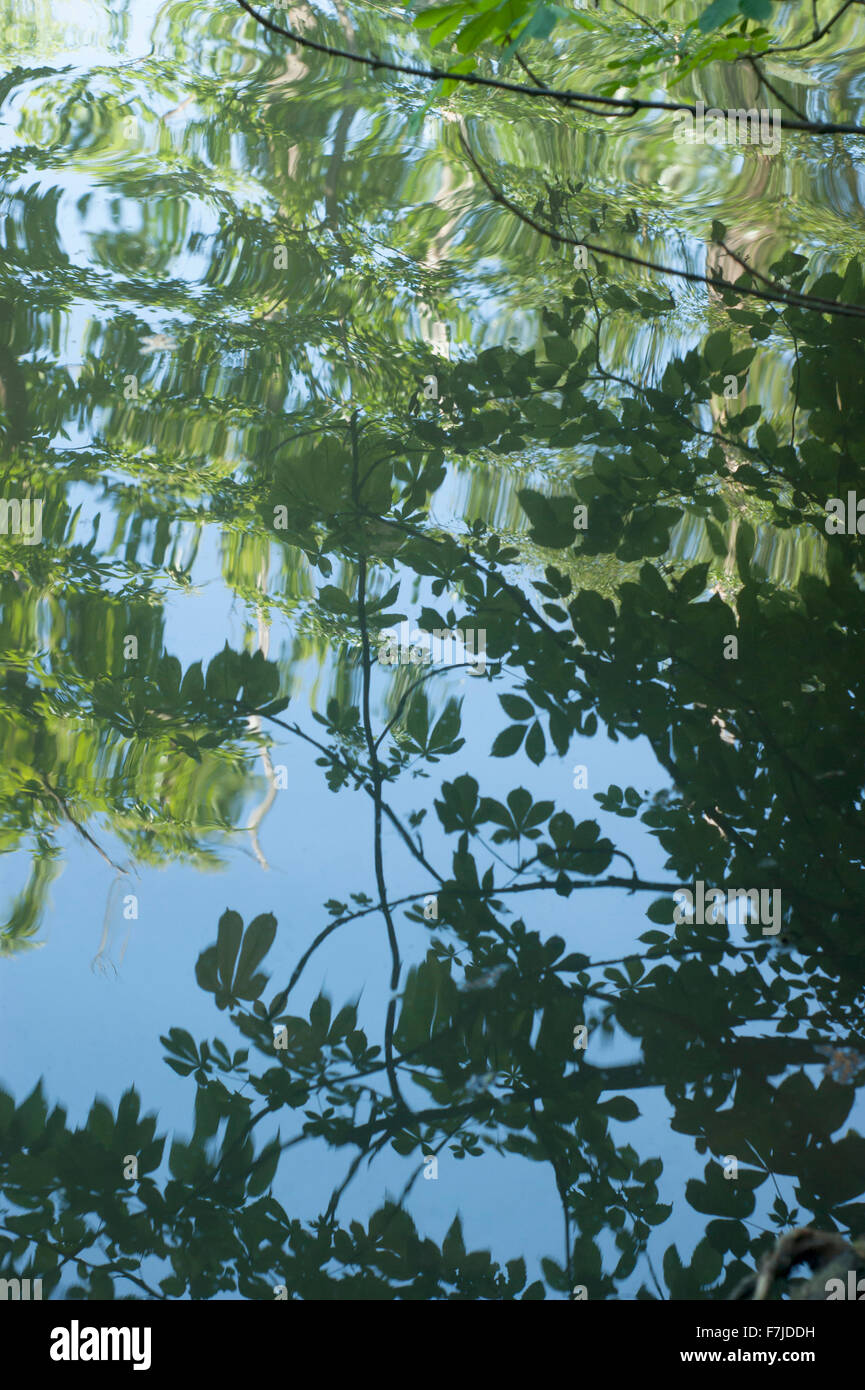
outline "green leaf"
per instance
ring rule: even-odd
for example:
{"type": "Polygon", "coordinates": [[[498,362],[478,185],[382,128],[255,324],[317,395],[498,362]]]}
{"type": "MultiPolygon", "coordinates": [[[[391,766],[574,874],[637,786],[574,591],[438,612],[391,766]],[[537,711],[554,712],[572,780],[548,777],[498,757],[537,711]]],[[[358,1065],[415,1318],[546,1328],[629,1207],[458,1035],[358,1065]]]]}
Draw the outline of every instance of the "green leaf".
{"type": "Polygon", "coordinates": [[[170,1057],[164,1059],[167,1065],[179,1075],[185,1077],[189,1075],[195,1068],[195,1064],[186,1063],[182,1063],[170,1057]]]}
{"type": "Polygon", "coordinates": [[[460,1216],[456,1215],[443,1240],[441,1249],[444,1262],[449,1266],[457,1266],[461,1264],[466,1255],[460,1216]]]}
{"type": "Polygon", "coordinates": [[[739,0],[739,8],[742,14],[756,22],[764,23],[772,18],[772,7],[771,0],[739,0]]]}
{"type": "Polygon", "coordinates": [[[217,956],[219,975],[223,988],[230,993],[235,965],[243,931],[242,920],[238,913],[227,909],[221,918],[218,925],[217,956]]]}
{"type": "Polygon", "coordinates": [[[461,726],[461,702],[455,699],[451,699],[446,703],[445,709],[432,730],[429,742],[430,751],[440,752],[448,750],[453,746],[459,735],[461,726]]]}
{"type": "Polygon", "coordinates": [[[510,756],[517,751],[521,744],[526,731],[526,725],[511,725],[500,732],[495,739],[491,751],[491,756],[500,757],[510,756]]]}
{"type": "Polygon", "coordinates": [[[465,12],[465,5],[462,0],[457,3],[450,3],[432,7],[414,18],[413,23],[414,27],[420,29],[435,28],[446,16],[455,16],[458,23],[465,12]]]}
{"type": "Polygon", "coordinates": [[[739,526],[736,537],[736,559],[741,576],[747,579],[750,574],[750,563],[755,543],[755,533],[749,522],[743,520],[739,526]]]}
{"type": "Polygon", "coordinates": [[[525,748],[526,753],[532,762],[538,765],[542,762],[545,756],[545,740],[542,728],[539,721],[535,720],[526,739],[525,748]]]}
{"type": "Polygon", "coordinates": [[[692,601],[704,593],[706,586],[709,564],[704,562],[686,572],[678,584],[677,589],[678,596],[688,602],[692,601]]]}
{"type": "Polygon", "coordinates": [[[559,549],[572,546],[574,539],[573,516],[573,500],[563,496],[552,498],[528,489],[521,489],[517,495],[532,524],[531,538],[539,544],[550,548],[559,549]]]}
{"type": "Polygon", "coordinates": [[[429,715],[427,695],[421,690],[412,699],[406,721],[406,729],[419,748],[426,748],[429,732],[429,715]]]}
{"type": "Polygon", "coordinates": [[[627,1097],[619,1096],[598,1105],[599,1110],[613,1119],[619,1121],[630,1121],[639,1117],[640,1113],[639,1109],[635,1102],[627,1097]]]}
{"type": "Polygon", "coordinates": [[[234,981],[234,993],[240,998],[247,1000],[257,998],[260,991],[250,992],[250,987],[256,970],[268,952],[275,937],[277,925],[275,917],[271,914],[263,914],[252,921],[246,931],[234,981]]]}
{"type": "Polygon", "coordinates": [[[18,1108],[16,1116],[16,1125],[22,1142],[26,1147],[44,1131],[47,1107],[42,1091],[42,1083],[41,1078],[30,1094],[18,1108]]]}
{"type": "Polygon", "coordinates": [[[527,699],[511,694],[505,694],[498,697],[505,712],[510,718],[517,720],[527,720],[533,717],[534,707],[527,699]]]}
{"type": "Polygon", "coordinates": [[[704,33],[723,26],[739,11],[739,0],[714,0],[698,18],[698,27],[704,33]]]}
{"type": "Polygon", "coordinates": [[[672,1212],[673,1208],[672,1204],[668,1205],[660,1203],[655,1203],[647,1208],[642,1212],[643,1218],[650,1226],[656,1226],[661,1224],[668,1219],[672,1212]]]}
{"type": "Polygon", "coordinates": [[[330,999],[325,994],[320,994],[313,1003],[310,1010],[310,1020],[314,1039],[318,1042],[324,1042],[328,1035],[332,1011],[330,999]]]}
{"type": "Polygon", "coordinates": [[[198,958],[195,968],[196,979],[200,987],[208,992],[216,993],[219,987],[217,960],[217,948],[215,945],[207,948],[198,958]]]}
{"type": "Polygon", "coordinates": [[[706,364],[713,373],[720,370],[732,355],[732,343],[729,331],[725,330],[711,334],[705,341],[703,350],[706,364]]]}
{"type": "Polygon", "coordinates": [[[280,1157],[280,1144],[278,1138],[266,1146],[254,1164],[247,1188],[248,1195],[257,1196],[264,1192],[271,1184],[276,1173],[280,1157]]]}
{"type": "Polygon", "coordinates": [[[160,1039],[166,1047],[177,1055],[193,1062],[197,1062],[199,1056],[198,1049],[192,1036],[187,1030],[177,1027],[172,1027],[167,1037],[160,1039]]]}
{"type": "Polygon", "coordinates": [[[318,590],[317,598],[320,605],[329,611],[343,615],[353,614],[355,609],[354,601],[337,587],[330,585],[326,585],[318,590]]]}
{"type": "Polygon", "coordinates": [[[658,572],[653,565],[646,563],[640,568],[640,582],[653,606],[660,611],[666,610],[670,596],[669,590],[658,572]]]}
{"type": "Polygon", "coordinates": [[[649,920],[660,925],[672,925],[674,921],[675,904],[672,898],[658,898],[647,908],[647,916],[649,920]]]}
{"type": "Polygon", "coordinates": [[[704,1238],[696,1245],[691,1261],[690,1270],[702,1288],[712,1285],[722,1272],[723,1264],[722,1255],[704,1238]]]}

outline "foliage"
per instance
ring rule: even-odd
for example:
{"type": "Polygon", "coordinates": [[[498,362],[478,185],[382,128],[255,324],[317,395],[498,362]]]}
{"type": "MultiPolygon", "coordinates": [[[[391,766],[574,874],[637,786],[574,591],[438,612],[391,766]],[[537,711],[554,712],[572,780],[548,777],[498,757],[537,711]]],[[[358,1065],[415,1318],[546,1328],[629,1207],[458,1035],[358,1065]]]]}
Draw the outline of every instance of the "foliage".
{"type": "MultiPolygon", "coordinates": [[[[329,897],[287,981],[264,973],[278,923],[228,907],[195,970],[226,1037],[198,1040],[178,1023],[162,1038],[168,1066],[191,1088],[188,1138],[167,1139],[133,1087],[74,1130],[38,1086],[22,1101],[0,1094],[0,1266],[69,1297],[271,1297],[279,1285],[301,1298],[543,1298],[586,1285],[592,1298],[613,1298],[639,1279],[637,1297],[721,1298],[774,1246],[774,1234],[801,1219],[855,1235],[863,1228],[865,1139],[848,1123],[861,1077],[824,1064],[826,1047],[862,1056],[863,559],[858,534],[827,535],[825,501],[857,487],[865,427],[861,320],[746,300],[757,273],[694,304],[633,268],[622,274],[602,258],[577,273],[549,245],[490,219],[457,243],[435,198],[407,225],[395,225],[390,189],[421,174],[381,136],[386,175],[347,156],[352,111],[331,91],[298,109],[279,58],[264,44],[257,90],[236,89],[231,104],[197,59],[230,21],[214,12],[193,38],[171,10],[172,42],[200,112],[170,160],[150,154],[137,172],[121,161],[127,74],[108,81],[94,126],[75,73],[13,72],[8,94],[27,84],[26,127],[2,166],[19,219],[2,275],[3,474],[6,493],[44,497],[43,543],[0,535],[1,849],[28,851],[34,865],[1,931],[7,952],[35,942],[68,831],[105,859],[108,834],[137,862],[217,864],[257,786],[250,768],[281,739],[318,762],[328,793],[373,804],[369,880],[350,905],[329,897]],[[543,1165],[562,1207],[563,1249],[536,1271],[465,1246],[458,1212],[440,1244],[421,1231],[407,1204],[428,1159],[476,1160],[505,1154],[543,1165]],[[394,996],[378,1031],[322,991],[302,1014],[291,996],[324,942],[367,916],[388,936],[394,996]],[[26,137],[49,175],[69,144],[141,208],[140,232],[106,219],[83,267],[64,252],[55,196],[16,181],[26,137]],[[414,611],[422,628],[486,631],[486,677],[467,679],[496,711],[483,748],[468,744],[468,700],[444,671],[380,670],[373,659],[379,635],[414,611]],[[445,360],[416,329],[417,301],[457,323],[487,272],[475,264],[488,244],[525,291],[521,337],[471,340],[445,360]],[[651,746],[663,785],[537,795],[532,773],[589,747],[599,734],[651,746]],[[167,610],[210,575],[199,553],[217,556],[224,587],[246,615],[244,640],[205,652],[168,650],[167,610]],[[767,940],[756,922],[676,923],[672,893],[696,881],[781,889],[783,930],[767,940]],[[548,929],[549,904],[628,898],[636,930],[623,955],[596,960],[548,929]],[[673,1130],[690,1141],[699,1173],[672,1193],[654,1142],[635,1137],[644,1090],[662,1090],[673,1130]],[[347,1169],[324,1212],[297,1215],[273,1194],[315,1150],[344,1155],[347,1169]],[[407,1161],[405,1189],[343,1219],[354,1174],[386,1152],[407,1161]],[[191,220],[208,140],[221,212],[209,234],[191,220]],[[411,854],[415,877],[407,894],[389,893],[384,828],[411,854]],[[77,303],[88,305],[81,376],[70,374],[59,344],[77,303]],[[637,822],[666,865],[656,881],[626,852],[623,821],[637,822]],[[689,1254],[664,1236],[676,1202],[686,1205],[697,1237],[689,1254]],[[261,181],[255,198],[238,189],[230,156],[240,147],[261,181]],[[291,622],[288,648],[271,656],[264,637],[273,614],[291,622]],[[634,1062],[603,1065],[601,1043],[614,1036],[633,1045],[634,1062]],[[298,695],[307,658],[326,672],[308,710],[298,695]],[[204,259],[200,280],[176,270],[177,249],[204,259]],[[744,1161],[735,1183],[722,1176],[727,1154],[744,1161]],[[136,1182],[122,1176],[128,1154],[140,1161],[136,1182]],[[288,144],[306,177],[285,173],[288,144]],[[158,328],[175,343],[150,352],[158,328]]],[[[639,233],[586,190],[508,159],[501,177],[556,230],[596,220],[617,243],[639,233]]],[[[865,307],[861,256],[844,254],[817,266],[790,250],[760,270],[777,285],[865,307]]],[[[440,15],[465,57],[480,40],[542,40],[552,7],[511,6],[440,15]]],[[[742,3],[688,29],[701,63],[734,33],[760,43],[761,6],[742,3]]],[[[159,61],[144,65],[154,95],[180,101],[159,61]]]]}

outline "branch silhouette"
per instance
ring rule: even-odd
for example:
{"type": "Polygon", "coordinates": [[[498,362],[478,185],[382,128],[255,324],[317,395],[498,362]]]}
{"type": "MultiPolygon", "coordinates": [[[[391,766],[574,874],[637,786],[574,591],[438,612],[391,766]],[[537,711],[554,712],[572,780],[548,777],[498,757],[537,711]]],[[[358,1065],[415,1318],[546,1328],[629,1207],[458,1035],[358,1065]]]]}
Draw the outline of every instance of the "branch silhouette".
{"type": "MultiPolygon", "coordinates": [[[[655,262],[559,232],[539,222],[510,199],[495,185],[478,160],[461,129],[460,141],[467,157],[495,202],[510,212],[522,222],[546,238],[558,244],[584,248],[596,255],[606,257],[719,290],[729,291],[740,297],[744,296],[808,311],[846,317],[865,319],[865,307],[846,304],[813,296],[778,290],[763,290],[726,280],[720,276],[712,277],[655,262]]],[[[757,273],[748,269],[747,273],[758,278],[757,273]]]]}
{"type": "MultiPolygon", "coordinates": [[[[363,66],[373,71],[383,71],[420,78],[427,81],[448,81],[476,87],[503,91],[538,99],[550,100],[566,106],[598,107],[597,114],[608,116],[632,116],[643,110],[686,112],[696,117],[698,108],[687,103],[635,98],[618,98],[572,90],[540,86],[484,76],[476,73],[454,72],[438,67],[396,62],[374,55],[363,54],[311,39],[278,24],[260,13],[246,0],[236,0],[237,4],[263,28],[302,47],[330,57],[340,58],[363,66]]],[[[781,118],[780,129],[801,131],[817,134],[848,134],[865,135],[865,126],[847,122],[824,122],[781,118]]]]}

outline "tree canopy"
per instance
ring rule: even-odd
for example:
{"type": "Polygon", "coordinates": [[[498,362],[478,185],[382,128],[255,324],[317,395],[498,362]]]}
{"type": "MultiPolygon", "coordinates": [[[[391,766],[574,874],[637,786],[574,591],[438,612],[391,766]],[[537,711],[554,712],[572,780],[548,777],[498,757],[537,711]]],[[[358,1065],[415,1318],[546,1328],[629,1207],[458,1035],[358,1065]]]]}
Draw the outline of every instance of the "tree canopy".
{"type": "MultiPolygon", "coordinates": [[[[853,1239],[865,1231],[865,1140],[850,1119],[865,1075],[862,999],[864,521],[856,508],[865,436],[862,107],[847,48],[863,39],[861,6],[748,1],[560,7],[528,0],[408,6],[401,25],[378,4],[287,12],[226,0],[201,12],[173,3],[153,16],[152,53],[129,64],[65,64],[66,35],[7,25],[4,251],[0,274],[2,497],[42,500],[40,543],[8,526],[0,536],[1,850],[30,866],[8,894],[0,936],[5,969],[20,969],[39,938],[70,839],[131,893],[136,866],[176,863],[206,873],[245,835],[262,861],[282,757],[320,767],[322,859],[329,855],[326,797],[352,798],[370,872],[354,893],[324,898],[287,979],[268,969],[281,914],[250,915],[232,893],[195,970],[222,1034],[197,1039],[179,1022],[161,1039],[167,1065],[190,1084],[189,1134],[170,1140],[135,1085],[76,1127],[40,1084],[23,1098],[0,1092],[0,1274],[37,1274],[62,1298],[474,1298],[728,1298],[783,1234],[806,1222],[853,1239]],[[438,1242],[412,1213],[412,1194],[446,1157],[469,1164],[495,1156],[542,1164],[561,1204],[562,1242],[537,1268],[465,1245],[459,1210],[438,1242]],[[333,942],[362,929],[387,937],[391,994],[380,1019],[319,986],[309,1010],[295,1001],[333,942]],[[782,154],[673,144],[671,117],[709,107],[781,109],[782,154]],[[484,670],[380,660],[382,639],[404,622],[416,633],[484,633],[484,670]],[[176,605],[194,616],[211,581],[245,614],[246,640],[199,653],[167,636],[176,605]],[[682,920],[675,893],[698,884],[779,894],[774,928],[740,910],[682,920]],[[321,1212],[294,1211],[280,1183],[322,1148],[344,1155],[344,1176],[321,1212]],[[675,1194],[665,1180],[666,1134],[628,1142],[649,1092],[690,1147],[693,1173],[675,1194]],[[657,786],[610,784],[595,738],[650,747],[657,786]],[[353,1205],[353,1179],[388,1152],[405,1160],[405,1184],[368,1211],[353,1205]],[[625,950],[600,950],[580,903],[626,900],[633,933],[625,950]],[[682,1252],[662,1229],[683,1203],[696,1239],[682,1252]],[[560,899],[572,905],[573,940],[558,932],[560,899]],[[537,790],[544,767],[557,766],[556,798],[537,790]],[[636,1061],[609,1060],[614,1040],[636,1061]]],[[[128,6],[106,6],[117,54],[128,41],[128,6]]]]}

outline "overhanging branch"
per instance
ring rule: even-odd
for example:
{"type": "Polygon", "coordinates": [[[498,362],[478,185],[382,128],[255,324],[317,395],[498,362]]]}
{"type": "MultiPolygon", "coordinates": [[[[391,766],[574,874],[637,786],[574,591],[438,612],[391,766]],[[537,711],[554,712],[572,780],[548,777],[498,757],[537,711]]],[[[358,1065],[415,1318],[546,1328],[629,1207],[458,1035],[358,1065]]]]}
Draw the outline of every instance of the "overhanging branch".
{"type": "MultiPolygon", "coordinates": [[[[246,0],[236,0],[239,6],[262,27],[300,46],[330,57],[340,58],[363,66],[373,71],[384,71],[431,81],[449,81],[477,87],[509,92],[537,99],[550,100],[569,107],[576,106],[599,108],[595,114],[610,116],[631,116],[642,110],[656,110],[689,113],[696,118],[698,108],[687,103],[601,96],[596,94],[520,83],[470,72],[450,72],[445,69],[391,61],[376,55],[362,54],[327,44],[299,34],[276,23],[260,13],[246,0]]],[[[865,126],[847,122],[821,122],[783,118],[777,123],[782,130],[797,130],[815,134],[852,134],[865,135],[865,126]]]]}
{"type": "MultiPolygon", "coordinates": [[[[464,152],[495,202],[504,207],[525,224],[546,238],[558,244],[584,248],[596,255],[618,260],[665,275],[669,275],[716,289],[729,291],[740,297],[750,297],[807,311],[854,318],[865,318],[865,307],[845,304],[815,296],[784,291],[779,288],[772,290],[762,290],[723,279],[660,264],[608,247],[598,245],[557,231],[539,222],[510,199],[494,184],[480,164],[470,147],[464,133],[460,129],[460,139],[464,152]]],[[[747,273],[757,278],[764,278],[748,268],[747,273]]]]}

